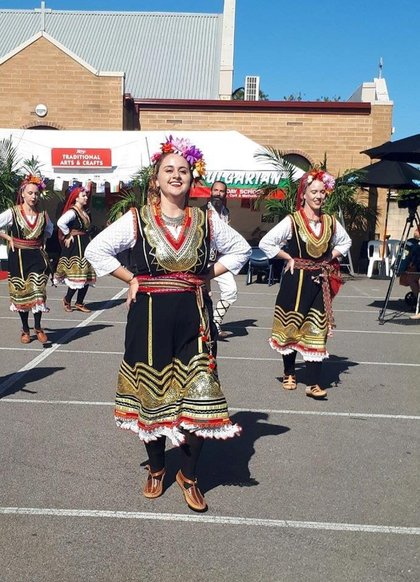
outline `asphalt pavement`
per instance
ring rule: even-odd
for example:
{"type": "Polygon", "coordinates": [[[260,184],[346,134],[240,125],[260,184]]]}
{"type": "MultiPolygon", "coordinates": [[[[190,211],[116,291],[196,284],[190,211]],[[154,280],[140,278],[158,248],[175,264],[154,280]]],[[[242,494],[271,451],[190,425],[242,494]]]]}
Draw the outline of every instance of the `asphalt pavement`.
{"type": "Polygon", "coordinates": [[[153,501],[143,497],[145,449],[134,434],[116,429],[113,419],[113,401],[118,368],[122,357],[126,315],[124,286],[111,277],[102,278],[85,298],[93,313],[63,312],[63,288],[48,287],[49,312],[42,321],[51,341],[45,348],[36,340],[21,345],[19,318],[8,310],[7,281],[0,281],[0,432],[1,444],[0,529],[1,533],[0,574],[1,582],[100,581],[227,581],[232,582],[369,581],[394,582],[419,580],[419,424],[420,320],[412,320],[403,299],[407,289],[395,284],[383,326],[377,321],[389,281],[350,276],[333,304],[337,328],[328,345],[330,356],[323,368],[323,384],[329,391],[325,402],[305,397],[304,367],[298,359],[298,389],[292,392],[281,389],[282,366],[279,354],[267,345],[278,284],[245,283],[245,276],[239,275],[239,299],[226,315],[225,328],[231,335],[218,346],[219,373],[233,419],[243,427],[242,437],[222,442],[206,441],[199,466],[199,482],[210,508],[206,514],[195,514],[188,509],[174,478],[180,462],[177,448],[168,448],[164,496],[153,501]]]}

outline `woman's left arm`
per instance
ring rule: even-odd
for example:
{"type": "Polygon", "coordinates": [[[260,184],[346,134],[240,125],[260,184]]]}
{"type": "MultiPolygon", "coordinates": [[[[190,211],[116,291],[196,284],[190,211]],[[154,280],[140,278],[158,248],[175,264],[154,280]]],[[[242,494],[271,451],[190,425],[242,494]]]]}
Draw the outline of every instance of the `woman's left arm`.
{"type": "Polygon", "coordinates": [[[209,278],[213,278],[229,271],[236,276],[248,260],[251,254],[251,247],[242,236],[225,222],[220,219],[216,212],[211,212],[210,217],[213,240],[213,243],[219,255],[217,261],[210,267],[209,278]]]}
{"type": "Polygon", "coordinates": [[[333,248],[331,254],[333,259],[341,257],[346,255],[349,250],[351,246],[352,242],[349,236],[340,222],[337,219],[335,222],[335,231],[332,238],[332,246],[333,248]]]}
{"type": "MultiPolygon", "coordinates": [[[[11,209],[8,209],[1,213],[0,214],[0,229],[7,228],[12,227],[13,219],[13,215],[11,209]]],[[[14,251],[13,237],[6,232],[3,232],[0,230],[0,237],[8,242],[12,251],[14,251]]]]}

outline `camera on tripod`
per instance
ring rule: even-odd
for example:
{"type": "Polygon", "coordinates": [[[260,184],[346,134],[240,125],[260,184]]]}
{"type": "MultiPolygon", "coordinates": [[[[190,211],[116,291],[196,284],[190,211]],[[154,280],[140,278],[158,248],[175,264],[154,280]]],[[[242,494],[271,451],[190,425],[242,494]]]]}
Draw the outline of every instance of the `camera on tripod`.
{"type": "Polygon", "coordinates": [[[411,191],[406,193],[402,194],[398,200],[398,207],[402,209],[406,208],[414,212],[420,204],[420,193],[415,191],[411,191]]]}

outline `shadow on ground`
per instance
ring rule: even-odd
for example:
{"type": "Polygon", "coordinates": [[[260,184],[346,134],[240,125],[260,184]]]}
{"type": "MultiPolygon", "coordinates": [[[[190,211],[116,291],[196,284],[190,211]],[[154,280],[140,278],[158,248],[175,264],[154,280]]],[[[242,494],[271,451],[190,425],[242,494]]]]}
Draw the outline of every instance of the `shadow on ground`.
{"type": "Polygon", "coordinates": [[[12,373],[0,378],[0,399],[18,392],[29,394],[37,394],[37,391],[26,387],[37,382],[45,383],[46,379],[55,373],[64,370],[64,367],[45,367],[43,368],[36,368],[26,371],[12,373]]]}
{"type": "MultiPolygon", "coordinates": [[[[406,303],[404,299],[392,299],[388,301],[386,312],[385,311],[384,323],[391,323],[397,325],[407,326],[418,325],[420,320],[413,320],[409,317],[415,314],[415,307],[411,307],[406,303]]],[[[375,300],[370,303],[369,306],[378,309],[378,319],[380,312],[384,306],[386,300],[375,300]]]]}
{"type": "Polygon", "coordinates": [[[244,320],[231,321],[223,325],[223,329],[229,332],[228,339],[235,337],[241,337],[249,335],[248,332],[248,328],[253,328],[257,327],[257,319],[242,319],[244,320]]]}
{"type": "Polygon", "coordinates": [[[93,325],[88,325],[84,327],[75,327],[55,329],[47,328],[43,328],[47,333],[49,342],[43,346],[47,349],[54,343],[58,343],[61,345],[66,345],[70,343],[75,339],[79,339],[90,335],[94,333],[102,330],[106,328],[113,327],[111,324],[95,324],[93,325]],[[73,330],[74,334],[71,338],[69,338],[63,342],[63,337],[73,330]]]}
{"type": "MultiPolygon", "coordinates": [[[[333,355],[330,355],[329,358],[323,361],[322,369],[321,386],[324,388],[328,389],[339,386],[342,382],[341,375],[349,373],[349,369],[359,365],[358,362],[352,361],[347,358],[333,355]]],[[[307,380],[306,367],[304,362],[296,362],[296,377],[298,383],[307,384],[307,380]]],[[[283,379],[283,375],[276,378],[280,383],[283,379]]]]}
{"type": "Polygon", "coordinates": [[[87,307],[93,311],[106,310],[112,309],[116,307],[125,303],[126,299],[124,298],[117,299],[112,299],[96,302],[91,302],[87,301],[86,303],[87,307]]]}
{"type": "MultiPolygon", "coordinates": [[[[255,452],[255,442],[260,438],[273,435],[279,435],[290,430],[288,427],[267,422],[269,418],[268,413],[246,411],[236,413],[230,417],[232,422],[238,424],[243,428],[240,436],[225,440],[207,439],[204,444],[200,459],[198,470],[200,488],[203,493],[219,486],[228,486],[247,487],[256,486],[260,483],[250,472],[249,463],[255,452]]],[[[174,483],[176,474],[180,467],[181,461],[181,451],[175,447],[166,451],[166,461],[167,473],[165,479],[166,489],[174,483]]],[[[147,464],[147,460],[142,463],[142,467],[147,464]]]]}

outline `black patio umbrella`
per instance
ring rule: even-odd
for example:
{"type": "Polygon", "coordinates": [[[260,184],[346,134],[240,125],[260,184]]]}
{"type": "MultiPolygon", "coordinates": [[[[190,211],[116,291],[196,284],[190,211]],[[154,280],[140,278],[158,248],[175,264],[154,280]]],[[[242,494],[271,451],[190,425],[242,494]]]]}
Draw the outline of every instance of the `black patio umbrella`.
{"type": "Polygon", "coordinates": [[[393,142],[389,141],[379,146],[362,151],[361,153],[367,154],[370,158],[379,159],[396,160],[396,161],[420,164],[420,134],[416,134],[393,142]]]}
{"type": "Polygon", "coordinates": [[[381,161],[371,164],[360,169],[356,173],[349,176],[348,181],[356,182],[362,186],[366,186],[400,189],[415,189],[420,188],[420,171],[415,168],[408,163],[386,159],[382,159],[381,161]]]}
{"type": "Polygon", "coordinates": [[[386,211],[384,230],[384,248],[385,246],[385,239],[387,228],[391,189],[405,189],[407,190],[420,189],[420,171],[407,163],[384,159],[380,161],[364,167],[351,174],[346,177],[346,181],[350,183],[356,183],[362,186],[371,187],[388,188],[386,211]]]}

